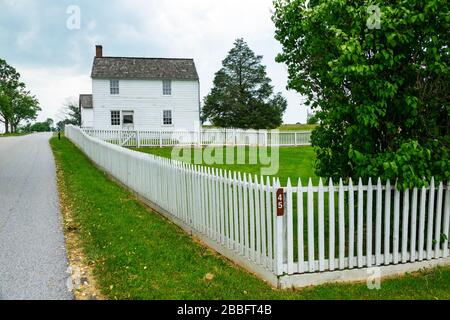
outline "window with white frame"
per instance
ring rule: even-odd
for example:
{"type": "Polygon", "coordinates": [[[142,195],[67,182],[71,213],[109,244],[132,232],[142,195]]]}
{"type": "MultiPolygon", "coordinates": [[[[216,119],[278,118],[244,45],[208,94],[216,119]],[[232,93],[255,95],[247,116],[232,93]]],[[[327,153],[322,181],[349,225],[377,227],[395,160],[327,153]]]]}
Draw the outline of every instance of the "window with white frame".
{"type": "Polygon", "coordinates": [[[110,94],[113,95],[119,95],[120,91],[119,84],[119,80],[110,80],[110,94]]]}
{"type": "Polygon", "coordinates": [[[170,80],[164,80],[163,83],[163,95],[171,95],[172,93],[172,81],[170,80]]]}
{"type": "Polygon", "coordinates": [[[119,111],[111,111],[111,125],[114,126],[120,126],[121,122],[121,112],[119,111]]]}
{"type": "Polygon", "coordinates": [[[172,110],[164,110],[163,113],[163,125],[164,125],[168,126],[173,125],[173,117],[172,110]]]}

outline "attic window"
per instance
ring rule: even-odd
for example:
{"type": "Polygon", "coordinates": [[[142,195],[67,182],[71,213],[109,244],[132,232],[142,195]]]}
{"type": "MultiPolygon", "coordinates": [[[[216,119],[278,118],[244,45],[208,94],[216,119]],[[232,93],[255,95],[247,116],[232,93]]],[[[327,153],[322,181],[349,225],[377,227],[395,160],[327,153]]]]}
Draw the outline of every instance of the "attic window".
{"type": "Polygon", "coordinates": [[[171,84],[172,84],[171,80],[164,80],[163,83],[163,95],[171,95],[172,93],[172,89],[171,84]]]}
{"type": "Polygon", "coordinates": [[[119,80],[110,80],[110,91],[111,95],[119,95],[120,92],[119,87],[119,80]]]}

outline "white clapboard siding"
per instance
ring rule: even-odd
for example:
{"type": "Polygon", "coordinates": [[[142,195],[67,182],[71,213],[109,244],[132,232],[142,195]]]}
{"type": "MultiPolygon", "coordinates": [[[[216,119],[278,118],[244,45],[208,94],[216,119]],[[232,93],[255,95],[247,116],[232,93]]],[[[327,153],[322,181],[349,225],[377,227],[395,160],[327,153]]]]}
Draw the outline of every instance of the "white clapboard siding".
{"type": "MultiPolygon", "coordinates": [[[[261,177],[184,163],[134,151],[102,140],[118,138],[108,133],[98,139],[73,126],[66,126],[66,134],[90,159],[123,184],[164,211],[174,222],[188,227],[230,253],[229,257],[239,263],[245,261],[245,265],[259,271],[264,270],[276,276],[329,272],[385,265],[413,263],[418,261],[438,259],[449,256],[450,208],[450,190],[448,184],[430,179],[430,187],[400,190],[388,181],[383,185],[381,179],[377,179],[376,187],[369,178],[365,185],[361,178],[355,187],[351,178],[345,186],[342,178],[336,185],[331,178],[325,186],[321,178],[316,187],[310,178],[307,186],[303,186],[301,179],[294,187],[290,178],[284,188],[277,178],[261,177]],[[277,216],[277,191],[281,189],[285,196],[284,216],[277,216]]],[[[275,137],[257,132],[250,137],[231,130],[235,143],[248,143],[250,138],[266,144],[279,138],[288,141],[288,136],[275,137]]],[[[216,132],[217,139],[228,139],[227,134],[216,132]]]]}
{"type": "Polygon", "coordinates": [[[194,130],[195,126],[199,121],[199,82],[187,80],[172,80],[172,93],[169,97],[162,94],[162,80],[120,80],[120,94],[116,95],[110,95],[110,81],[107,79],[92,79],[93,106],[93,117],[91,122],[87,124],[96,129],[103,129],[107,130],[122,129],[121,125],[117,126],[111,126],[111,111],[134,111],[134,127],[138,130],[146,130],[150,128],[154,130],[168,130],[163,125],[163,121],[162,116],[163,110],[172,110],[173,124],[175,128],[181,128],[194,130]]]}

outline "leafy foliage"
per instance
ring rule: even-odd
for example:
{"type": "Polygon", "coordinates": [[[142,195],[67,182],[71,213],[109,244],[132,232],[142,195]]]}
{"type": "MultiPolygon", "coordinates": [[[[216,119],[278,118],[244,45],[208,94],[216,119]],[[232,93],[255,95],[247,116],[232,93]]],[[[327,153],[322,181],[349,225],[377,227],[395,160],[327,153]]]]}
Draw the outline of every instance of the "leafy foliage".
{"type": "Polygon", "coordinates": [[[63,132],[65,125],[70,125],[81,126],[81,112],[80,108],[75,101],[76,100],[68,100],[65,104],[60,110],[61,117],[65,119],[58,122],[57,125],[57,129],[63,132]]]}
{"type": "Polygon", "coordinates": [[[261,64],[262,56],[257,56],[242,39],[237,39],[233,47],[223,62],[223,67],[216,73],[214,81],[214,86],[212,90],[205,100],[202,117],[204,121],[210,120],[214,126],[225,127],[237,127],[246,129],[250,128],[255,129],[273,129],[279,127],[282,123],[282,117],[287,107],[287,103],[284,97],[279,93],[274,95],[271,81],[267,76],[266,71],[266,67],[261,64]]]}
{"type": "Polygon", "coordinates": [[[311,116],[310,116],[307,121],[307,124],[310,125],[317,125],[319,123],[319,119],[315,114],[311,116]]]}
{"type": "Polygon", "coordinates": [[[10,120],[12,131],[16,132],[19,124],[23,120],[29,120],[36,119],[38,112],[42,109],[39,107],[39,103],[35,96],[31,96],[30,92],[21,91],[16,94],[12,100],[13,114],[10,120]]]}
{"type": "Polygon", "coordinates": [[[276,26],[276,37],[283,47],[283,51],[276,60],[287,64],[289,71],[289,87],[305,95],[309,104],[316,110],[321,123],[313,135],[313,143],[317,151],[317,174],[322,176],[364,178],[380,176],[385,179],[398,179],[400,188],[426,185],[422,178],[434,176],[439,180],[450,180],[450,138],[449,134],[450,94],[450,78],[449,57],[450,29],[449,2],[444,0],[400,1],[385,1],[380,5],[381,21],[379,29],[368,28],[373,15],[369,7],[374,1],[345,1],[313,0],[306,9],[302,0],[276,0],[273,19],[276,26]]]}
{"type": "Polygon", "coordinates": [[[48,118],[46,121],[42,122],[37,122],[33,124],[29,123],[22,127],[20,129],[21,132],[29,133],[34,132],[51,132],[56,130],[53,126],[54,122],[52,119],[48,118]]]}
{"type": "Polygon", "coordinates": [[[16,69],[9,65],[4,60],[0,59],[0,122],[4,123],[6,132],[7,134],[10,130],[15,133],[19,124],[22,120],[31,120],[36,118],[38,111],[40,111],[39,103],[35,97],[25,90],[25,84],[20,81],[20,75],[16,70],[16,69]]]}

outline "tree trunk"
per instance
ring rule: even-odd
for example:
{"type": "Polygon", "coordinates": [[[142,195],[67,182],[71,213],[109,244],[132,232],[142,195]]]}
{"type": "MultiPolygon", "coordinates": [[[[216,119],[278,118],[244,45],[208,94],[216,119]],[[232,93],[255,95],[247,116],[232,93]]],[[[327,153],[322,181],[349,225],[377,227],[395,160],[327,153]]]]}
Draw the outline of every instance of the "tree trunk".
{"type": "Polygon", "coordinates": [[[5,134],[8,134],[9,132],[9,122],[6,118],[5,120],[5,134]]]}

